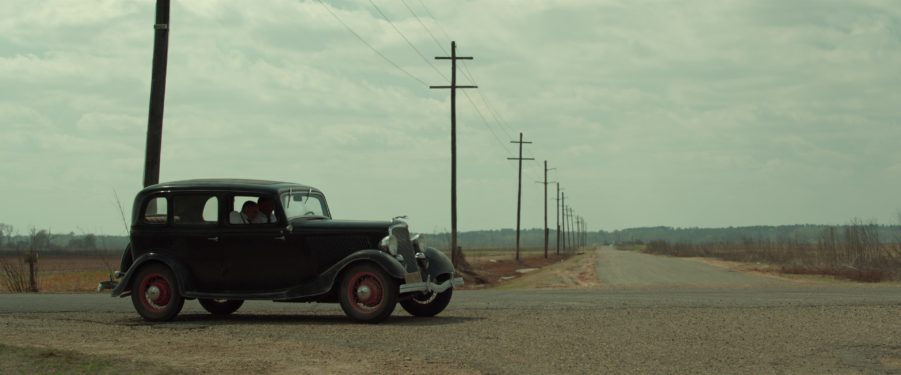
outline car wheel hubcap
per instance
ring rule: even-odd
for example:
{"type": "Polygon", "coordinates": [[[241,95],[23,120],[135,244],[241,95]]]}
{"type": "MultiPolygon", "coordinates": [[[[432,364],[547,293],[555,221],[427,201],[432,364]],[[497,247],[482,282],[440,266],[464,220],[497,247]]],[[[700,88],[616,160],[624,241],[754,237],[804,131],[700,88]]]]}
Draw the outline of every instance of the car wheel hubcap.
{"type": "Polygon", "coordinates": [[[383,288],[381,282],[377,276],[368,272],[361,272],[356,274],[352,277],[348,286],[348,295],[352,306],[359,311],[368,313],[378,309],[382,302],[383,296],[383,288]]]}
{"type": "Polygon", "coordinates": [[[142,280],[140,292],[143,296],[142,303],[148,310],[155,312],[159,312],[168,306],[172,297],[170,284],[161,274],[149,274],[142,280]]]}
{"type": "Polygon", "coordinates": [[[146,293],[145,291],[145,296],[148,300],[152,301],[156,301],[159,297],[160,295],[160,291],[158,287],[154,285],[153,285],[149,287],[148,287],[146,293]]]}
{"type": "Polygon", "coordinates": [[[361,286],[357,288],[357,293],[358,297],[362,300],[368,300],[371,296],[371,292],[370,288],[366,285],[361,286]]]}

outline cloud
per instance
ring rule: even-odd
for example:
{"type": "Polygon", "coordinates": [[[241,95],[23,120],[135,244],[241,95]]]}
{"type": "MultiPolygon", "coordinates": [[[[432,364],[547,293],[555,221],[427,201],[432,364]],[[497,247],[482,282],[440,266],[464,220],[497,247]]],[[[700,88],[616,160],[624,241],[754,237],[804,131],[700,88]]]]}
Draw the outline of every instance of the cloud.
{"type": "MultiPolygon", "coordinates": [[[[754,223],[842,222],[849,217],[890,217],[894,211],[859,199],[839,199],[864,190],[872,202],[893,202],[892,193],[880,187],[898,185],[901,154],[892,142],[901,135],[898,121],[901,6],[892,1],[826,2],[684,1],[661,3],[625,1],[510,1],[408,2],[419,19],[397,2],[375,2],[427,59],[426,63],[367,1],[327,2],[334,12],[369,43],[426,84],[443,84],[451,64],[433,57],[446,55],[450,39],[457,40],[460,54],[473,57],[458,74],[461,84],[474,80],[481,87],[457,98],[462,229],[513,227],[516,164],[505,160],[517,150],[508,142],[522,131],[527,140],[526,155],[539,160],[524,164],[524,226],[540,226],[542,161],[547,159],[577,208],[594,224],[607,229],[644,225],[736,225],[754,223]]],[[[295,180],[324,188],[343,217],[381,218],[408,212],[426,229],[448,227],[449,153],[449,98],[447,90],[432,90],[380,58],[345,29],[318,1],[275,0],[257,7],[238,2],[206,1],[172,2],[162,179],[226,176],[295,180]]],[[[18,16],[0,19],[0,102],[0,172],[17,180],[0,187],[0,195],[22,197],[22,202],[43,201],[49,185],[63,181],[69,188],[55,196],[67,202],[33,212],[21,202],[10,203],[10,212],[27,212],[18,218],[0,216],[0,221],[71,228],[70,213],[110,206],[106,195],[87,197],[81,192],[115,190],[129,198],[141,185],[153,38],[153,2],[92,1],[3,2],[0,11],[18,16]]],[[[111,207],[93,226],[119,232],[118,214],[111,207]]]]}

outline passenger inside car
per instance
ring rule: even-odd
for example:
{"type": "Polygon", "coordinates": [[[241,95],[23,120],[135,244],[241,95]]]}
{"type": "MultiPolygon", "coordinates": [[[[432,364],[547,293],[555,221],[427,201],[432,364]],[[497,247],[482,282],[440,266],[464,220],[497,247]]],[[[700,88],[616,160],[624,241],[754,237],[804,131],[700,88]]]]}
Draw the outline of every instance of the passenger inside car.
{"type": "Polygon", "coordinates": [[[253,223],[257,220],[260,213],[257,203],[251,201],[247,201],[242,205],[241,212],[232,211],[229,216],[229,223],[234,224],[248,224],[253,223]]]}

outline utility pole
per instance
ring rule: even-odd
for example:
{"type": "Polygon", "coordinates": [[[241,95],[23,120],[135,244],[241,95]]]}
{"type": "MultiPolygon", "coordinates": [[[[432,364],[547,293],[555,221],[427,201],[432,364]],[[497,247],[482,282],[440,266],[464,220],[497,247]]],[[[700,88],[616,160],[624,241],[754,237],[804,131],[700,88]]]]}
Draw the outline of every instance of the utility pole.
{"type": "Polygon", "coordinates": [[[581,216],[577,216],[576,219],[577,224],[576,225],[578,229],[577,232],[577,241],[578,247],[584,247],[582,232],[582,220],[581,216]]]}
{"type": "Polygon", "coordinates": [[[555,205],[556,211],[556,253],[559,257],[560,253],[560,205],[561,201],[560,197],[561,195],[559,182],[556,182],[556,195],[557,197],[555,205]]]}
{"type": "Polygon", "coordinates": [[[457,204],[456,181],[456,108],[455,104],[456,93],[456,89],[477,88],[477,86],[456,85],[456,60],[472,60],[472,57],[466,57],[456,56],[456,46],[455,41],[451,41],[451,57],[435,57],[436,60],[451,60],[452,65],[451,82],[451,86],[430,86],[431,89],[450,89],[451,95],[451,246],[452,262],[455,268],[458,264],[461,250],[457,247],[457,204]]]}
{"type": "Polygon", "coordinates": [[[566,221],[566,214],[565,195],[564,191],[561,195],[560,207],[562,211],[562,220],[563,218],[561,230],[562,238],[562,248],[565,254],[567,249],[567,245],[566,228],[567,228],[566,221]]]}
{"type": "Polygon", "coordinates": [[[568,238],[568,242],[570,243],[570,250],[572,251],[576,249],[575,241],[574,243],[573,239],[574,227],[572,221],[572,214],[573,212],[571,207],[567,207],[566,214],[567,212],[567,225],[569,229],[567,234],[568,238]]]}
{"type": "Polygon", "coordinates": [[[168,46],[170,0],[156,0],[156,17],[154,27],[154,46],[152,62],[152,71],[146,147],[144,175],[144,187],[159,183],[162,132],[166,81],[168,46]]]}
{"type": "Polygon", "coordinates": [[[582,224],[583,222],[583,242],[586,247],[588,244],[589,239],[589,235],[587,226],[587,222],[586,222],[583,217],[582,224]]]}
{"type": "Polygon", "coordinates": [[[518,262],[520,259],[520,228],[521,204],[522,160],[534,160],[534,158],[522,158],[522,150],[523,144],[530,144],[533,142],[523,141],[523,135],[521,131],[519,134],[519,141],[511,141],[509,142],[519,144],[519,157],[515,158],[508,157],[507,160],[518,160],[518,183],[517,206],[516,238],[516,254],[515,258],[518,262]]]}
{"type": "Polygon", "coordinates": [[[553,170],[556,168],[547,168],[547,159],[544,162],[544,181],[537,181],[537,183],[542,183],[544,186],[544,257],[547,259],[548,255],[549,233],[547,215],[547,204],[548,200],[547,195],[547,186],[549,183],[553,183],[553,181],[549,182],[547,179],[547,173],[549,170],[553,170]]]}

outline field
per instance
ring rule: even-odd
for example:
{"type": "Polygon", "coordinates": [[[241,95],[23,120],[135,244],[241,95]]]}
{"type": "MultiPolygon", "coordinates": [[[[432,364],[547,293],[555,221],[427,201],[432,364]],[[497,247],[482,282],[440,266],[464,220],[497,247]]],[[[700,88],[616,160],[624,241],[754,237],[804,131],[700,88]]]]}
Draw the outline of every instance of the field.
{"type": "MultiPolygon", "coordinates": [[[[108,279],[110,273],[118,269],[120,254],[116,253],[106,254],[64,254],[40,255],[38,265],[38,287],[40,292],[58,293],[71,292],[95,292],[98,282],[108,279]]],[[[516,271],[543,267],[561,261],[563,257],[554,255],[554,249],[550,249],[548,259],[543,258],[543,249],[522,249],[520,262],[515,261],[515,249],[471,249],[465,251],[466,258],[474,268],[479,278],[466,277],[467,282],[462,289],[474,289],[491,287],[522,276],[524,273],[516,271]]],[[[1,255],[0,261],[21,267],[20,272],[28,273],[19,256],[9,255],[1,255]]],[[[6,284],[4,275],[0,273],[0,293],[11,292],[6,284]]]]}
{"type": "MultiPolygon", "coordinates": [[[[60,293],[67,292],[89,292],[95,290],[99,281],[108,279],[110,273],[118,268],[120,258],[119,254],[108,253],[110,254],[65,254],[43,255],[39,257],[37,265],[38,273],[38,288],[40,292],[60,293]]],[[[21,257],[12,255],[4,255],[0,258],[4,263],[19,267],[21,271],[27,273],[27,268],[22,264],[21,257]]],[[[10,292],[6,282],[0,282],[0,292],[10,292]]],[[[0,275],[0,281],[5,281],[5,275],[0,275]]]]}

